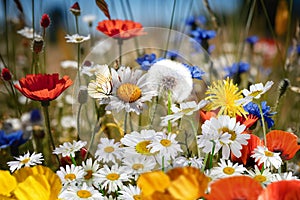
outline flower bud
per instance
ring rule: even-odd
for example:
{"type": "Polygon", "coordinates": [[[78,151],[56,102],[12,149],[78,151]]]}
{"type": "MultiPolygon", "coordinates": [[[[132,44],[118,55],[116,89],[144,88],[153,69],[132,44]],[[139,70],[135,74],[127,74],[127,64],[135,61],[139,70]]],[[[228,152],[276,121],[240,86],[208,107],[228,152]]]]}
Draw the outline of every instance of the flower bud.
{"type": "Polygon", "coordinates": [[[47,14],[43,14],[40,22],[41,27],[46,28],[50,25],[50,19],[48,15],[47,14]]]}
{"type": "Polygon", "coordinates": [[[43,38],[39,37],[38,37],[34,39],[33,42],[32,48],[33,52],[38,54],[39,53],[43,50],[44,41],[43,38]]]}
{"type": "Polygon", "coordinates": [[[79,16],[81,12],[80,7],[77,1],[76,3],[74,3],[72,7],[71,6],[70,10],[75,16],[79,16]]]}
{"type": "Polygon", "coordinates": [[[2,71],[2,76],[5,81],[10,81],[12,78],[12,76],[8,68],[3,68],[2,71]]]}
{"type": "Polygon", "coordinates": [[[83,104],[87,102],[88,95],[87,88],[86,86],[80,86],[80,89],[78,95],[78,102],[81,104],[83,104]]]}

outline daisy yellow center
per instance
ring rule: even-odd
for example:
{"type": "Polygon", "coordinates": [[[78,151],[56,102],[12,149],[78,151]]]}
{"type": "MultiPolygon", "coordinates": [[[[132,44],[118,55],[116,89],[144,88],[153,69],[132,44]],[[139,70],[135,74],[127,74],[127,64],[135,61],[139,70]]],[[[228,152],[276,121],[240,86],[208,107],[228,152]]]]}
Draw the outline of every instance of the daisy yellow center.
{"type": "Polygon", "coordinates": [[[235,169],[231,167],[225,167],[223,170],[224,173],[228,175],[232,175],[235,171],[235,169]]]}
{"type": "Polygon", "coordinates": [[[171,145],[171,141],[167,139],[163,139],[160,141],[161,145],[162,145],[166,147],[169,147],[171,145]]]}
{"type": "Polygon", "coordinates": [[[239,100],[243,98],[242,93],[237,86],[233,82],[233,81],[228,78],[228,79],[222,81],[214,82],[212,86],[209,87],[206,93],[208,95],[210,95],[206,97],[206,99],[211,101],[207,108],[211,110],[220,109],[219,114],[220,115],[229,115],[230,117],[234,117],[237,115],[241,115],[245,116],[247,113],[244,109],[242,104],[236,102],[239,100]]]}
{"type": "Polygon", "coordinates": [[[104,151],[107,153],[112,153],[114,151],[114,147],[110,146],[108,146],[104,148],[104,151]]]}
{"type": "Polygon", "coordinates": [[[265,151],[264,154],[265,152],[265,156],[269,157],[273,157],[274,153],[269,151],[265,151]]]}
{"type": "Polygon", "coordinates": [[[126,84],[122,84],[117,90],[117,96],[122,100],[125,102],[129,102],[130,103],[134,102],[140,98],[142,94],[141,90],[137,85],[129,83],[124,83],[126,84]]]}
{"type": "Polygon", "coordinates": [[[254,178],[255,180],[261,183],[265,182],[267,180],[265,176],[261,175],[256,175],[254,178]]]}
{"type": "Polygon", "coordinates": [[[258,95],[262,92],[262,91],[263,90],[258,90],[253,92],[249,95],[254,97],[258,95]]]}
{"type": "Polygon", "coordinates": [[[81,42],[83,39],[83,37],[77,37],[74,39],[78,42],[81,42]]]}
{"type": "Polygon", "coordinates": [[[135,148],[138,153],[145,155],[150,155],[151,153],[150,154],[150,149],[147,148],[147,147],[150,143],[150,141],[148,140],[143,141],[138,143],[137,144],[135,148]]]}
{"type": "Polygon", "coordinates": [[[142,199],[141,195],[133,195],[133,199],[136,200],[141,200],[142,199]]]}
{"type": "Polygon", "coordinates": [[[30,160],[30,158],[26,158],[22,160],[21,163],[24,164],[28,163],[30,160]]]}
{"type": "Polygon", "coordinates": [[[144,167],[144,165],[139,163],[138,164],[134,164],[132,165],[132,169],[137,170],[145,168],[144,167]]]}
{"type": "Polygon", "coordinates": [[[105,177],[109,180],[114,181],[119,179],[120,175],[116,173],[111,173],[109,174],[105,177]]]}
{"type": "Polygon", "coordinates": [[[72,173],[68,174],[66,174],[64,178],[67,180],[71,180],[71,181],[75,179],[76,179],[76,175],[72,173]]]}
{"type": "Polygon", "coordinates": [[[87,173],[84,177],[85,180],[88,180],[92,178],[93,171],[91,170],[87,170],[86,173],[87,173]]]}
{"type": "Polygon", "coordinates": [[[92,196],[92,194],[87,190],[81,190],[77,191],[77,196],[81,198],[88,198],[92,196]]]}
{"type": "Polygon", "coordinates": [[[226,127],[224,127],[220,130],[224,133],[227,132],[227,133],[231,135],[231,136],[230,140],[234,141],[235,140],[237,136],[235,132],[231,130],[230,130],[226,127]]]}

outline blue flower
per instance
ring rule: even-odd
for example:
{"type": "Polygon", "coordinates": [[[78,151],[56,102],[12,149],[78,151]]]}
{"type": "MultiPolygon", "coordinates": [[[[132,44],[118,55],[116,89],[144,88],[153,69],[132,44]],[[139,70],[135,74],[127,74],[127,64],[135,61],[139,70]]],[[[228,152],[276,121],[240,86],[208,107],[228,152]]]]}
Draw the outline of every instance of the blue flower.
{"type": "Polygon", "coordinates": [[[167,51],[166,58],[173,60],[176,60],[179,56],[180,58],[179,53],[175,50],[171,50],[173,51],[167,51]]]}
{"type": "Polygon", "coordinates": [[[228,73],[224,76],[227,77],[231,77],[231,79],[234,75],[243,73],[248,71],[250,67],[251,66],[247,63],[243,62],[239,62],[237,63],[233,63],[233,65],[229,67],[226,67],[224,70],[228,73]]]}
{"type": "Polygon", "coordinates": [[[156,55],[153,53],[151,54],[146,54],[136,59],[136,62],[141,66],[142,70],[148,71],[151,66],[152,65],[156,62],[162,59],[163,58],[160,58],[156,59],[156,55]]]}
{"type": "Polygon", "coordinates": [[[41,121],[42,120],[42,116],[40,110],[38,109],[33,109],[30,113],[30,122],[33,123],[37,123],[41,121]]]}
{"type": "Polygon", "coordinates": [[[251,36],[247,38],[246,37],[246,42],[247,42],[251,45],[253,45],[258,42],[259,38],[256,36],[251,36]]]}
{"type": "Polygon", "coordinates": [[[20,130],[13,132],[7,134],[4,130],[0,130],[0,149],[6,148],[9,147],[17,147],[25,143],[27,140],[23,138],[23,132],[24,131],[20,130]]]}
{"type": "MultiPolygon", "coordinates": [[[[267,102],[266,101],[262,101],[261,104],[264,120],[267,124],[268,128],[270,128],[274,125],[274,121],[271,117],[277,112],[270,112],[270,106],[267,106],[267,102]]],[[[260,121],[262,124],[260,111],[258,105],[252,102],[251,102],[244,106],[244,109],[250,114],[252,114],[259,118],[260,121]]]]}
{"type": "Polygon", "coordinates": [[[197,29],[191,31],[190,33],[193,39],[195,39],[197,42],[202,43],[202,41],[206,40],[206,41],[215,37],[216,37],[216,32],[213,30],[205,30],[198,27],[197,29]]]}
{"type": "Polygon", "coordinates": [[[195,26],[199,24],[202,24],[203,25],[207,23],[207,20],[205,16],[202,15],[197,17],[193,16],[188,17],[186,21],[186,25],[191,26],[195,26]]]}
{"type": "Polygon", "coordinates": [[[191,73],[192,78],[202,80],[202,76],[206,73],[205,72],[201,70],[198,66],[191,66],[183,63],[184,66],[188,68],[191,73]]]}

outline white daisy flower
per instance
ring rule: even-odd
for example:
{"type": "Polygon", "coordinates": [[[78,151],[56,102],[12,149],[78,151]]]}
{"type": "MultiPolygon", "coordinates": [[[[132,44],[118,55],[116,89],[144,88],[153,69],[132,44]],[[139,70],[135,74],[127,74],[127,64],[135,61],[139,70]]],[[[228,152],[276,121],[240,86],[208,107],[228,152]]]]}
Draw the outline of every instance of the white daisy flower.
{"type": "Polygon", "coordinates": [[[254,98],[254,99],[258,99],[262,96],[261,95],[265,93],[270,89],[274,82],[272,81],[268,81],[265,85],[265,86],[261,83],[250,85],[250,90],[246,89],[243,89],[242,91],[243,95],[247,97],[248,96],[250,96],[254,98]]]}
{"type": "Polygon", "coordinates": [[[120,142],[115,142],[115,139],[101,138],[96,151],[95,156],[99,162],[102,162],[107,163],[111,161],[112,162],[116,162],[117,158],[119,160],[121,160],[123,156],[123,151],[121,147],[120,146],[120,142]]]}
{"type": "Polygon", "coordinates": [[[64,200],[103,200],[104,198],[100,192],[92,187],[89,186],[85,183],[84,182],[82,186],[70,186],[68,187],[59,194],[59,199],[64,200]]]}
{"type": "Polygon", "coordinates": [[[98,174],[99,169],[99,165],[97,161],[94,161],[94,163],[90,157],[89,159],[88,159],[84,162],[82,162],[82,167],[85,173],[84,176],[84,181],[89,185],[87,186],[92,186],[95,182],[95,174],[98,174]]]}
{"type": "Polygon", "coordinates": [[[42,36],[36,33],[33,33],[33,28],[25,27],[22,29],[17,31],[17,33],[28,39],[32,39],[36,37],[42,38],[40,37],[42,36]]]}
{"type": "Polygon", "coordinates": [[[157,133],[153,130],[141,130],[141,133],[134,131],[129,134],[126,134],[121,140],[121,142],[124,146],[125,144],[124,151],[125,149],[124,154],[125,155],[129,157],[134,157],[138,156],[146,158],[150,156],[150,157],[156,155],[150,152],[151,149],[147,146],[150,144],[151,144],[154,138],[154,135],[157,133]]]}
{"type": "Polygon", "coordinates": [[[82,181],[84,177],[85,172],[81,166],[76,166],[73,164],[71,165],[66,165],[66,168],[62,167],[60,167],[60,171],[59,169],[56,173],[59,177],[61,180],[63,185],[65,186],[70,185],[74,185],[77,183],[83,182],[82,181]]]}
{"type": "Polygon", "coordinates": [[[188,166],[190,166],[201,169],[203,165],[203,159],[201,156],[200,158],[196,157],[192,157],[190,158],[189,158],[188,162],[188,166]]]}
{"type": "Polygon", "coordinates": [[[72,68],[78,69],[77,68],[78,62],[77,61],[69,60],[64,60],[66,61],[62,61],[60,64],[63,69],[72,68]]]}
{"type": "Polygon", "coordinates": [[[211,152],[213,148],[213,145],[215,145],[214,154],[216,154],[222,147],[222,158],[228,159],[231,151],[233,155],[239,158],[241,154],[242,145],[248,144],[247,140],[251,138],[249,134],[244,134],[243,132],[246,128],[246,126],[237,122],[235,117],[231,118],[226,115],[222,115],[217,118],[213,117],[209,120],[206,120],[202,127],[202,135],[198,135],[198,144],[199,148],[203,148],[203,152],[207,153],[211,152]]]}
{"type": "Polygon", "coordinates": [[[289,171],[290,172],[278,173],[274,174],[274,176],[272,178],[272,182],[280,181],[285,180],[299,180],[299,178],[298,177],[293,175],[293,172],[289,171]]]}
{"type": "Polygon", "coordinates": [[[135,175],[138,175],[142,173],[148,172],[154,169],[156,165],[156,162],[154,158],[152,157],[142,158],[144,157],[127,157],[129,158],[124,158],[122,161],[123,166],[127,167],[126,168],[126,172],[131,175],[135,176],[135,178],[137,178],[139,177],[135,175]]]}
{"type": "Polygon", "coordinates": [[[183,156],[180,156],[175,158],[172,164],[173,164],[173,167],[179,167],[190,166],[201,169],[203,165],[203,158],[199,157],[201,158],[193,157],[187,158],[183,156]]]}
{"type": "Polygon", "coordinates": [[[86,141],[77,141],[73,140],[73,143],[68,142],[64,142],[63,144],[56,148],[55,149],[53,152],[53,154],[58,154],[56,155],[62,154],[62,157],[69,156],[75,157],[75,152],[80,151],[80,149],[84,147],[87,143],[86,141]]]}
{"type": "Polygon", "coordinates": [[[115,69],[111,69],[113,88],[112,95],[110,96],[110,100],[108,104],[105,109],[108,110],[115,110],[118,112],[123,109],[127,112],[135,112],[139,115],[143,109],[146,108],[145,102],[151,101],[152,97],[156,96],[157,92],[149,87],[150,83],[147,79],[145,73],[143,76],[143,71],[137,69],[133,71],[128,67],[121,67],[116,71],[115,69]]]}
{"type": "Polygon", "coordinates": [[[78,34],[73,34],[75,35],[69,35],[65,36],[66,42],[69,43],[81,43],[90,39],[90,35],[86,36],[82,36],[78,34]]]}
{"type": "Polygon", "coordinates": [[[164,92],[172,92],[172,100],[175,102],[181,102],[188,98],[192,91],[193,86],[193,82],[191,74],[189,70],[181,63],[177,62],[168,59],[164,59],[159,61],[152,65],[148,72],[148,80],[161,95],[164,92]]]}
{"type": "Polygon", "coordinates": [[[165,116],[166,117],[161,117],[162,121],[161,122],[161,126],[166,126],[168,123],[169,120],[172,123],[186,115],[192,115],[194,112],[199,110],[205,106],[205,105],[209,102],[205,100],[201,100],[198,104],[194,101],[184,102],[180,103],[179,108],[176,103],[171,105],[171,110],[173,113],[173,114],[165,116]]]}
{"type": "Polygon", "coordinates": [[[24,166],[27,167],[34,166],[38,164],[42,164],[42,162],[44,159],[41,153],[36,154],[34,151],[31,156],[29,152],[28,152],[22,156],[17,157],[13,157],[18,161],[11,161],[7,162],[8,166],[10,167],[10,171],[13,172],[16,170],[18,170],[24,166]]]}
{"type": "Polygon", "coordinates": [[[113,195],[107,195],[109,196],[104,196],[104,200],[118,200],[118,198],[116,197],[111,196],[113,195]]]}
{"type": "Polygon", "coordinates": [[[97,180],[100,187],[103,189],[107,190],[108,193],[114,192],[119,190],[123,188],[123,183],[130,180],[127,174],[126,169],[124,166],[119,167],[118,165],[114,165],[110,168],[106,165],[105,165],[99,170],[99,174],[95,174],[96,177],[97,175],[97,180]]]}
{"type": "Polygon", "coordinates": [[[227,160],[227,164],[225,159],[220,159],[220,162],[217,164],[219,165],[218,167],[214,167],[211,169],[211,173],[210,175],[215,179],[227,177],[241,175],[246,171],[246,168],[242,166],[244,165],[240,165],[237,163],[233,164],[230,160],[227,160]]]}
{"type": "Polygon", "coordinates": [[[282,160],[280,156],[280,153],[277,153],[269,151],[267,147],[263,146],[258,146],[253,150],[254,154],[250,156],[253,158],[255,158],[255,162],[259,161],[258,162],[258,166],[259,165],[263,163],[265,168],[269,168],[269,167],[273,166],[277,169],[281,166],[282,162],[282,160]]]}
{"type": "Polygon", "coordinates": [[[181,167],[188,166],[188,162],[189,162],[188,158],[187,158],[183,156],[179,156],[177,157],[173,160],[172,165],[174,168],[177,167],[181,167]]]}
{"type": "Polygon", "coordinates": [[[257,165],[256,164],[254,170],[247,170],[248,174],[255,180],[259,182],[264,185],[266,185],[272,182],[273,175],[270,171],[270,168],[265,168],[262,173],[261,171],[260,171],[257,165]]]}
{"type": "Polygon", "coordinates": [[[176,139],[175,139],[177,135],[175,134],[169,133],[167,134],[163,132],[157,132],[151,144],[147,145],[147,149],[148,147],[150,149],[150,153],[154,153],[158,152],[159,156],[160,157],[164,157],[165,160],[170,161],[168,160],[173,159],[179,154],[177,153],[182,152],[180,145],[176,139]]]}
{"type": "Polygon", "coordinates": [[[142,199],[141,192],[140,188],[136,186],[130,185],[128,186],[124,186],[122,190],[118,192],[120,194],[118,198],[120,200],[133,200],[142,199]]]}

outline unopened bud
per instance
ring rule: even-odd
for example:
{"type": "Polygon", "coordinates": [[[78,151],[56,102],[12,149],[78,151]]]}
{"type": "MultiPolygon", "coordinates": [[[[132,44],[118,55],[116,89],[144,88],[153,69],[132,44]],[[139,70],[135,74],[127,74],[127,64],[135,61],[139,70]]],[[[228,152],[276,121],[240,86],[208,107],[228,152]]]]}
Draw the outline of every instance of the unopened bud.
{"type": "Polygon", "coordinates": [[[86,86],[80,86],[80,89],[78,95],[78,102],[81,104],[83,104],[87,102],[88,95],[87,88],[86,86]]]}
{"type": "Polygon", "coordinates": [[[40,22],[41,27],[46,28],[50,25],[50,18],[47,14],[43,14],[40,22]]]}
{"type": "Polygon", "coordinates": [[[37,54],[41,52],[43,49],[44,42],[43,38],[39,37],[35,38],[34,37],[32,48],[33,52],[37,54]]]}
{"type": "Polygon", "coordinates": [[[278,87],[279,91],[279,98],[281,98],[287,90],[290,85],[290,81],[288,79],[285,79],[281,80],[278,87]]]}
{"type": "Polygon", "coordinates": [[[70,9],[70,10],[75,16],[79,16],[81,12],[80,7],[78,2],[74,3],[73,5],[70,9]]]}
{"type": "Polygon", "coordinates": [[[2,76],[5,81],[10,81],[12,78],[12,76],[8,68],[3,68],[2,71],[2,76]]]}

